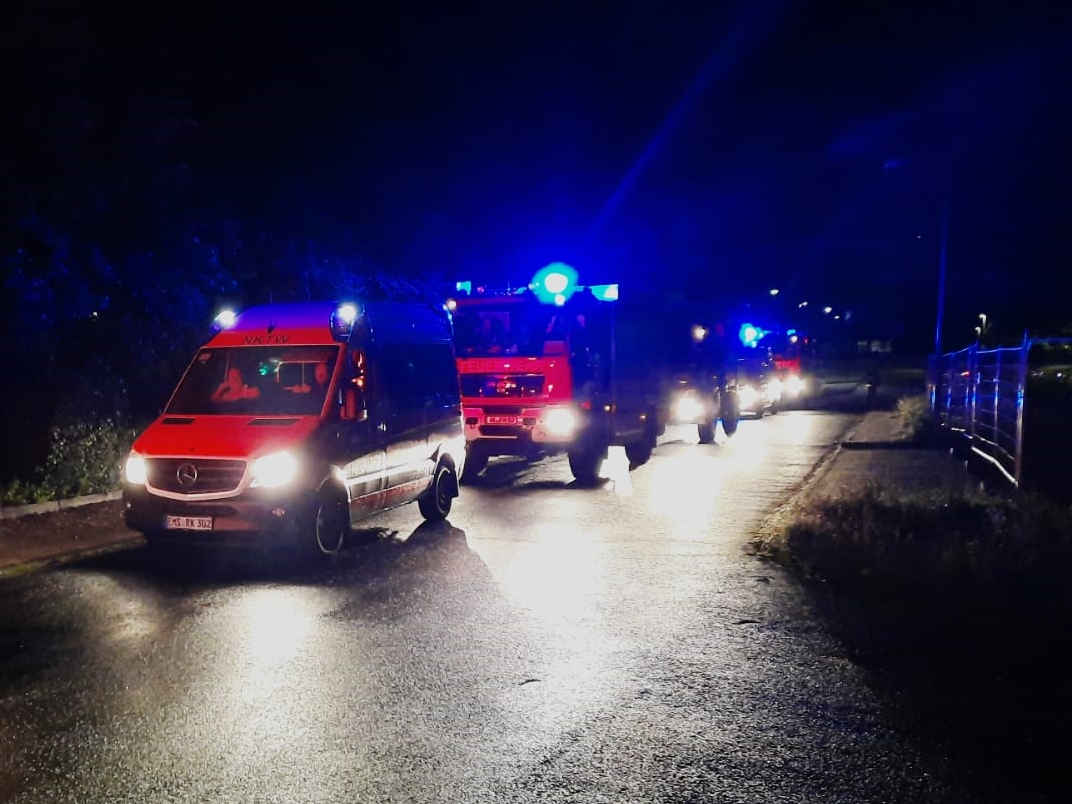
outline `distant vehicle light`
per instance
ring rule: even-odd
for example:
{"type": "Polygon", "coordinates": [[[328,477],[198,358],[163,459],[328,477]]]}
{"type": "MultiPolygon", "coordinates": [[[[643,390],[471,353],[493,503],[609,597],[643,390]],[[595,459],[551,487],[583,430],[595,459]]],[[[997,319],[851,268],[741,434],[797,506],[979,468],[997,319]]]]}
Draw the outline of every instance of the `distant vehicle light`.
{"type": "Polygon", "coordinates": [[[694,394],[689,392],[678,395],[675,401],[673,411],[674,420],[679,423],[687,423],[696,422],[701,419],[704,413],[704,406],[700,399],[694,394]]]}
{"type": "Polygon", "coordinates": [[[738,388],[738,393],[741,409],[749,410],[754,408],[760,397],[758,392],[755,387],[749,384],[746,384],[738,388]]]}

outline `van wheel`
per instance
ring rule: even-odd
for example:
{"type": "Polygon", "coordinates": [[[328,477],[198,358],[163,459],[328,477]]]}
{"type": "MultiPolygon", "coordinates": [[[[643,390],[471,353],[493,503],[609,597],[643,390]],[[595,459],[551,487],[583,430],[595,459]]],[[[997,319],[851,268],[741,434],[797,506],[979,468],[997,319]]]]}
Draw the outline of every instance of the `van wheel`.
{"type": "Polygon", "coordinates": [[[477,450],[467,452],[461,479],[463,483],[472,483],[477,477],[486,467],[489,460],[489,456],[477,450]]]}
{"type": "Polygon", "coordinates": [[[350,528],[349,513],[346,502],[340,495],[322,491],[318,496],[309,542],[309,551],[314,556],[335,555],[343,548],[350,528]]]}
{"type": "Polygon", "coordinates": [[[449,515],[453,498],[458,494],[458,484],[454,469],[449,463],[439,463],[436,468],[431,487],[418,499],[419,510],[424,518],[429,521],[441,521],[449,515]]]}

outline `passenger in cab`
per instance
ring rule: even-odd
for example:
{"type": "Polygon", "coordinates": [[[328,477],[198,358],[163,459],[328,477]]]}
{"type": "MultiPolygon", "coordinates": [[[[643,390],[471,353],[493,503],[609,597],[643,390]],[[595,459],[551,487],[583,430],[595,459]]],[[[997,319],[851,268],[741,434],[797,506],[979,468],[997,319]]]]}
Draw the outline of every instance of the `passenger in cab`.
{"type": "Polygon", "coordinates": [[[260,393],[258,388],[245,384],[240,369],[233,367],[227,370],[225,381],[212,393],[211,400],[221,402],[231,402],[246,399],[253,399],[258,397],[260,393]]]}
{"type": "Polygon", "coordinates": [[[312,385],[304,382],[298,385],[292,386],[287,389],[296,393],[314,393],[322,399],[326,393],[330,379],[331,372],[326,361],[321,361],[315,365],[312,385]]]}

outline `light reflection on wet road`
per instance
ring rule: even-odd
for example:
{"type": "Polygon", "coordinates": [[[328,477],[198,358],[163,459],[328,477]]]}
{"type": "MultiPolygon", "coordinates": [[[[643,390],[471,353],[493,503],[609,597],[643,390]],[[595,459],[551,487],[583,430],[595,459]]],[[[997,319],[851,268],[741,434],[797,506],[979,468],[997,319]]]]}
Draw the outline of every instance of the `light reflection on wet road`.
{"type": "Polygon", "coordinates": [[[649,463],[629,474],[622,454],[610,455],[608,482],[595,490],[573,487],[565,461],[494,462],[479,485],[465,488],[448,524],[424,525],[411,505],[369,523],[377,528],[325,568],[299,568],[201,555],[197,560],[156,559],[142,549],[0,583],[0,802],[260,801],[433,802],[496,801],[954,801],[962,797],[956,781],[944,778],[939,760],[920,755],[892,729],[858,672],[813,618],[794,583],[743,553],[749,531],[803,478],[851,421],[848,417],[801,411],[745,423],[731,440],[699,446],[693,429],[670,429],[649,463]]]}

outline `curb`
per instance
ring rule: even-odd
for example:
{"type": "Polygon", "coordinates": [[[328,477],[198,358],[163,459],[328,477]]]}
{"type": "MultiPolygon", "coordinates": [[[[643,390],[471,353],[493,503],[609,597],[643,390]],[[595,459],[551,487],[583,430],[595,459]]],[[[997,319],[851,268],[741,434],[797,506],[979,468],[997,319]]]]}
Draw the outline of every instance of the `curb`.
{"type": "Polygon", "coordinates": [[[61,554],[40,559],[35,559],[7,566],[0,566],[0,579],[5,579],[65,564],[135,548],[145,544],[144,538],[140,536],[132,536],[103,545],[79,550],[67,551],[61,554]]]}
{"type": "Polygon", "coordinates": [[[907,439],[905,440],[845,441],[839,445],[845,449],[854,450],[863,450],[867,449],[882,450],[911,450],[944,449],[941,445],[930,446],[917,443],[907,439]]]}
{"type": "Polygon", "coordinates": [[[42,503],[5,507],[0,507],[0,520],[16,518],[27,515],[47,513],[103,502],[116,500],[121,498],[123,492],[118,491],[87,495],[61,500],[55,500],[42,503]]]}

